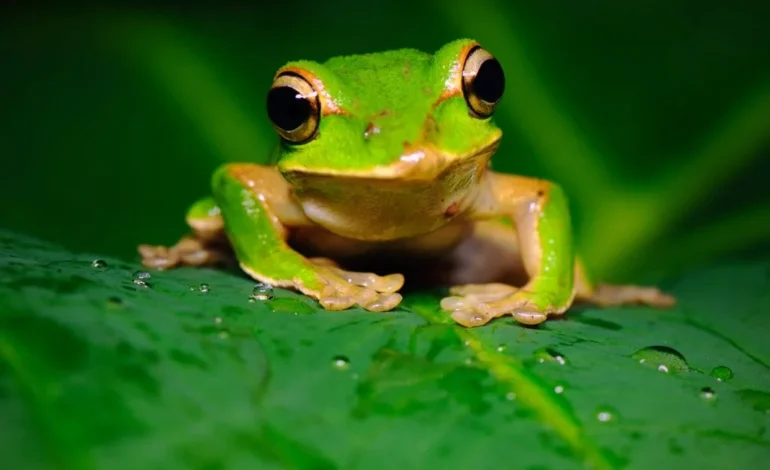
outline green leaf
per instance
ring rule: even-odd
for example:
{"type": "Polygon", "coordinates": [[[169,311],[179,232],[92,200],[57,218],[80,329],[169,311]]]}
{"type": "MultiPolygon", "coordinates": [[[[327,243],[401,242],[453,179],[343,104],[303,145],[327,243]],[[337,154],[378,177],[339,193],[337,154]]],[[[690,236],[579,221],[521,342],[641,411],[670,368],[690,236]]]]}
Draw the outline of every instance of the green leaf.
{"type": "Polygon", "coordinates": [[[472,331],[453,325],[438,309],[438,295],[426,293],[408,295],[404,308],[388,313],[320,311],[314,301],[278,288],[268,300],[249,301],[254,283],[241,274],[203,269],[181,269],[137,277],[138,265],[118,260],[70,253],[58,247],[7,232],[0,232],[0,444],[6,468],[109,469],[164,468],[287,468],[291,469],[466,468],[611,468],[752,468],[770,459],[770,348],[766,345],[770,314],[770,261],[728,265],[697,271],[669,286],[680,302],[674,310],[574,308],[565,318],[527,329],[506,318],[472,331]]]}

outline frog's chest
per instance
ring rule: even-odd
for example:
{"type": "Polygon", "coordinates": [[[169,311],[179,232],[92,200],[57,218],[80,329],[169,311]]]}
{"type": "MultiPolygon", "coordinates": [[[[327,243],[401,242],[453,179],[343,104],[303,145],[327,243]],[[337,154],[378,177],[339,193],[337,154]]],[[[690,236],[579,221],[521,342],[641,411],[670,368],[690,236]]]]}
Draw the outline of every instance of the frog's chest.
{"type": "Polygon", "coordinates": [[[386,241],[377,241],[354,239],[348,238],[331,232],[320,226],[295,228],[290,232],[289,242],[292,247],[307,257],[320,257],[329,258],[342,262],[349,262],[353,260],[361,262],[367,262],[372,259],[387,258],[415,257],[422,258],[427,257],[438,258],[446,255],[461,241],[471,235],[473,228],[472,223],[461,216],[431,232],[411,237],[386,241]]]}
{"type": "Polygon", "coordinates": [[[352,239],[371,241],[398,240],[432,232],[445,225],[465,212],[472,204],[479,190],[479,182],[485,169],[473,160],[445,171],[433,180],[396,180],[353,177],[347,178],[320,176],[304,176],[295,187],[295,196],[307,217],[330,232],[352,239]]]}

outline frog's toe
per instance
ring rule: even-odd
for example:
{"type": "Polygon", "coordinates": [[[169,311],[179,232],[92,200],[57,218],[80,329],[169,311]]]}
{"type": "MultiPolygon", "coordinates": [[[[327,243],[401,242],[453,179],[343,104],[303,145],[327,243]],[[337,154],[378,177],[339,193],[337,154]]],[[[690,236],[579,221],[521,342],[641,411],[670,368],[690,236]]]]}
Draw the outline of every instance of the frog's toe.
{"type": "Polygon", "coordinates": [[[509,314],[520,323],[528,325],[535,325],[546,321],[549,313],[558,314],[563,309],[550,308],[544,309],[538,308],[534,301],[536,297],[533,293],[503,284],[481,284],[459,286],[451,288],[449,293],[456,294],[441,300],[441,308],[450,312],[453,319],[460,324],[467,327],[472,327],[484,325],[494,318],[509,314]]]}
{"type": "Polygon", "coordinates": [[[397,293],[379,293],[371,289],[365,288],[339,290],[329,285],[319,296],[319,303],[327,310],[343,310],[357,305],[369,311],[380,312],[391,310],[397,306],[402,299],[401,295],[397,293]]]}
{"type": "Polygon", "coordinates": [[[142,259],[142,264],[147,267],[153,268],[164,269],[170,268],[179,265],[181,260],[179,253],[169,247],[148,245],[139,245],[138,251],[142,259]]]}
{"type": "Polygon", "coordinates": [[[454,296],[472,297],[477,300],[485,302],[497,300],[507,297],[511,295],[519,289],[509,285],[499,283],[491,283],[487,284],[469,284],[451,287],[449,292],[454,296]]]}
{"type": "Polygon", "coordinates": [[[146,245],[139,245],[138,250],[142,258],[143,265],[154,268],[163,269],[169,269],[180,265],[191,266],[196,266],[213,265],[223,260],[226,255],[221,251],[207,246],[198,238],[188,236],[183,238],[176,244],[170,247],[146,245]]]}
{"type": "Polygon", "coordinates": [[[394,293],[400,289],[404,283],[404,276],[400,274],[392,274],[384,276],[380,276],[373,273],[363,273],[347,271],[337,268],[332,270],[349,283],[358,286],[371,289],[377,292],[388,293],[394,293]]]}
{"type": "Polygon", "coordinates": [[[398,306],[402,300],[402,296],[397,293],[379,293],[371,302],[360,305],[367,310],[375,312],[382,312],[391,310],[398,306]]]}
{"type": "Polygon", "coordinates": [[[451,315],[454,320],[459,324],[466,327],[474,327],[481,326],[489,322],[493,317],[485,313],[481,313],[472,309],[467,309],[462,308],[453,310],[451,315]]]}
{"type": "MultiPolygon", "coordinates": [[[[490,321],[494,316],[490,314],[487,302],[473,294],[455,295],[447,297],[441,300],[440,304],[442,309],[453,312],[450,314],[456,322],[467,327],[474,327],[483,325],[490,321]]],[[[468,291],[467,286],[450,289],[450,293],[461,294],[468,291]]],[[[472,288],[470,291],[479,292],[472,288]]]]}
{"type": "Polygon", "coordinates": [[[319,301],[324,308],[330,310],[343,310],[357,305],[367,310],[380,312],[391,310],[397,306],[402,300],[401,295],[395,292],[404,284],[403,276],[399,274],[380,276],[370,273],[358,273],[346,271],[330,265],[325,266],[316,262],[318,272],[327,283],[318,296],[319,301]]]}
{"type": "Polygon", "coordinates": [[[653,287],[646,287],[630,285],[621,286],[611,285],[599,285],[587,298],[583,299],[601,306],[634,305],[645,305],[655,307],[666,308],[675,305],[676,301],[674,297],[664,293],[657,288],[653,287]]]}

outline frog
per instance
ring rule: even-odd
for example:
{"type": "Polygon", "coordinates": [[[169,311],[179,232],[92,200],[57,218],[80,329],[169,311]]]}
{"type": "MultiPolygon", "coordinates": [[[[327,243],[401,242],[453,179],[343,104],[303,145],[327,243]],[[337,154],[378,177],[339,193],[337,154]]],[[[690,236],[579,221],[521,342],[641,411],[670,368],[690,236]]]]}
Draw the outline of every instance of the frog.
{"type": "Polygon", "coordinates": [[[493,171],[492,162],[503,133],[492,118],[503,100],[506,83],[502,63],[474,39],[460,39],[445,44],[432,54],[410,49],[341,56],[322,62],[303,60],[290,62],[278,69],[266,94],[266,113],[277,135],[275,150],[260,162],[225,162],[213,172],[210,195],[192,204],[185,218],[190,231],[172,246],[143,244],[137,248],[145,266],[162,269],[235,263],[246,275],[269,286],[290,289],[314,299],[327,312],[359,308],[372,312],[390,312],[401,304],[405,273],[430,285],[444,286],[445,295],[437,307],[459,325],[476,328],[506,315],[529,327],[562,315],[574,304],[672,306],[676,299],[653,286],[594,284],[576,250],[567,194],[556,181],[493,171]]]}

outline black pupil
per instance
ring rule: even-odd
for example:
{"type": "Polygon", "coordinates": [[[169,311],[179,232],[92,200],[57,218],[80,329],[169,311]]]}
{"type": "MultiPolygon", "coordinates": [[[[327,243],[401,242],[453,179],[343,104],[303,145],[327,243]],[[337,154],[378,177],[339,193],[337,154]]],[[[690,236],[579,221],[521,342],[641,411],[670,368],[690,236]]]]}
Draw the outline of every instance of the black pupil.
{"type": "Polygon", "coordinates": [[[272,88],[268,93],[267,100],[267,109],[268,115],[272,122],[278,127],[286,131],[292,131],[298,128],[309,119],[311,110],[310,102],[293,88],[288,86],[272,88]]]}
{"type": "Polygon", "coordinates": [[[502,97],[505,84],[505,79],[503,70],[497,59],[491,58],[482,63],[473,82],[473,92],[482,100],[489,103],[495,103],[502,97]]]}

